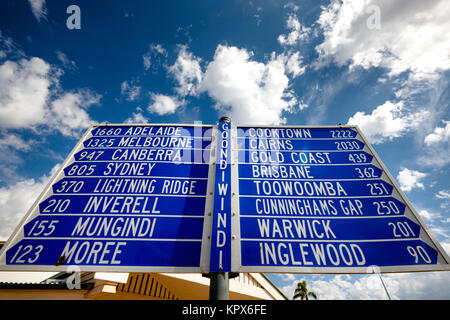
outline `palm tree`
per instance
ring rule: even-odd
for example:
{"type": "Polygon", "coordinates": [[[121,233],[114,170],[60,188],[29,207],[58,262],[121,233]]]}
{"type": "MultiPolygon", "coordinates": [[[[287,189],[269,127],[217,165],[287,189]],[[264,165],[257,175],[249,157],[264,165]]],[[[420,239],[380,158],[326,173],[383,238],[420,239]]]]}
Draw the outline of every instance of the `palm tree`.
{"type": "Polygon", "coordinates": [[[312,298],[317,299],[317,297],[315,293],[311,291],[308,291],[307,287],[306,280],[304,280],[302,281],[297,283],[297,287],[295,290],[293,298],[294,299],[300,298],[302,300],[307,299],[305,300],[309,300],[308,296],[309,297],[314,297],[312,298]]]}

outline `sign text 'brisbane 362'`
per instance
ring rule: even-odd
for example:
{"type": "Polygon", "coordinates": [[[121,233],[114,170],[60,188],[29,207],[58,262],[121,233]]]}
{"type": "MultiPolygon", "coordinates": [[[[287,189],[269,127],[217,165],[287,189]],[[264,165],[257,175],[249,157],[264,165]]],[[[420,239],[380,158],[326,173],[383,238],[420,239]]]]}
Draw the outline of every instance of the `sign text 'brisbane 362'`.
{"type": "Polygon", "coordinates": [[[288,126],[265,127],[235,126],[228,122],[221,122],[218,126],[165,124],[139,125],[96,125],[88,130],[20,223],[0,253],[0,270],[63,271],[70,265],[77,265],[83,271],[160,272],[220,272],[365,273],[370,266],[377,266],[383,272],[400,272],[450,270],[448,256],[426,226],[357,126],[288,126]]]}

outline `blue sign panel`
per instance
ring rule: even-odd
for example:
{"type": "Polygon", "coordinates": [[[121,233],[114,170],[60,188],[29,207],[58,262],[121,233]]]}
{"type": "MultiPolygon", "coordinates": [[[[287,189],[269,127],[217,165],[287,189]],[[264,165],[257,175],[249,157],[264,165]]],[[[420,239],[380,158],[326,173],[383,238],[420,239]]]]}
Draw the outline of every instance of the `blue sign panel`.
{"type": "Polygon", "coordinates": [[[66,271],[67,266],[76,265],[83,271],[156,272],[259,272],[320,273],[365,273],[370,266],[378,266],[382,272],[397,272],[450,270],[450,259],[429,231],[372,148],[356,126],[316,127],[232,127],[230,122],[220,122],[216,131],[213,126],[163,125],[110,125],[92,126],[79,142],[0,252],[0,269],[5,270],[66,271]]]}
{"type": "Polygon", "coordinates": [[[240,241],[239,268],[232,271],[260,272],[364,273],[369,266],[379,266],[382,272],[437,270],[448,270],[449,261],[447,256],[428,232],[418,216],[409,205],[373,150],[359,133],[357,128],[343,127],[290,128],[286,127],[237,127],[240,241]]]}
{"type": "Polygon", "coordinates": [[[209,166],[210,148],[212,137],[212,126],[132,125],[109,125],[93,127],[77,145],[56,176],[46,189],[45,194],[32,209],[2,257],[4,265],[12,268],[28,270],[64,270],[65,266],[73,264],[84,270],[126,271],[131,270],[159,272],[200,272],[200,262],[209,166]]]}
{"type": "Polygon", "coordinates": [[[231,161],[232,157],[231,152],[231,123],[227,122],[221,122],[218,126],[218,136],[216,154],[215,191],[213,213],[211,243],[210,272],[227,272],[231,271],[231,205],[231,161]]]}

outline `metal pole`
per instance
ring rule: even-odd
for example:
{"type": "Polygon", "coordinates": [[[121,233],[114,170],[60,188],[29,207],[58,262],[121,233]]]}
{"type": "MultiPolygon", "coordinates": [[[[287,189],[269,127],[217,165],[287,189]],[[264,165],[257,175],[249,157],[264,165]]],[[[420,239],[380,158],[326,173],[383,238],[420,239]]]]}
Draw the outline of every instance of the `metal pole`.
{"type": "Polygon", "coordinates": [[[227,272],[211,272],[210,275],[210,283],[209,300],[229,300],[229,273],[227,272]]]}
{"type": "MultiPolygon", "coordinates": [[[[209,277],[210,275],[210,281],[209,300],[229,300],[229,272],[210,272],[209,277]]],[[[221,117],[218,122],[229,122],[232,120],[228,117],[221,117]]]]}

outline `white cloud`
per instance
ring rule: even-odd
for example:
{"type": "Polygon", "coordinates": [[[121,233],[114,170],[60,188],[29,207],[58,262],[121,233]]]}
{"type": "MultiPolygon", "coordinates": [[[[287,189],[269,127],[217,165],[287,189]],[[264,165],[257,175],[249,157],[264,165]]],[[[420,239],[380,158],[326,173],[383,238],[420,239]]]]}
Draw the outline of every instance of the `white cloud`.
{"type": "Polygon", "coordinates": [[[147,53],[142,56],[143,60],[144,69],[147,70],[149,70],[151,65],[151,58],[150,54],[147,53]]]}
{"type": "Polygon", "coordinates": [[[425,187],[421,180],[427,176],[427,174],[414,170],[410,170],[406,168],[403,168],[399,173],[397,177],[397,181],[399,182],[400,186],[403,191],[408,192],[412,190],[413,188],[417,188],[424,189],[425,187]]]}
{"type": "Polygon", "coordinates": [[[450,18],[450,2],[446,0],[425,1],[419,0],[396,0],[388,1],[378,0],[356,1],[345,0],[341,1],[333,0],[330,5],[324,8],[317,22],[324,31],[324,41],[316,47],[321,59],[326,60],[332,59],[339,65],[350,63],[350,67],[358,66],[363,68],[378,67],[387,68],[390,76],[398,75],[405,71],[411,71],[411,76],[416,79],[434,79],[439,72],[450,69],[450,18]],[[380,22],[378,28],[372,22],[378,18],[380,22]]]}
{"type": "Polygon", "coordinates": [[[307,67],[303,65],[302,57],[301,57],[299,52],[294,52],[296,53],[291,54],[287,60],[286,65],[286,69],[287,73],[292,74],[292,77],[295,78],[305,73],[307,67]]]}
{"type": "Polygon", "coordinates": [[[20,137],[14,134],[9,133],[11,134],[6,134],[2,137],[0,137],[0,151],[5,152],[6,148],[11,148],[22,151],[29,151],[31,147],[31,145],[30,141],[26,142],[20,137]]]}
{"type": "MultiPolygon", "coordinates": [[[[425,146],[418,159],[418,163],[422,165],[429,166],[435,168],[440,167],[444,167],[450,163],[450,121],[443,121],[445,127],[437,127],[430,133],[425,136],[424,141],[425,146]]],[[[436,114],[437,118],[440,114],[436,114]]]]}
{"type": "Polygon", "coordinates": [[[60,97],[52,101],[50,109],[50,117],[53,127],[58,129],[61,133],[67,136],[76,136],[78,131],[88,127],[94,123],[90,118],[86,110],[91,105],[99,104],[101,96],[94,93],[88,90],[80,90],[77,92],[69,92],[64,94],[60,97]]]}
{"type": "Polygon", "coordinates": [[[154,113],[156,113],[160,115],[171,114],[175,113],[176,109],[182,105],[183,105],[183,102],[178,101],[176,98],[169,96],[161,94],[156,94],[152,93],[151,96],[153,103],[148,106],[148,111],[154,113]]]}
{"type": "Polygon", "coordinates": [[[38,22],[42,21],[40,20],[43,19],[47,20],[47,10],[45,2],[45,0],[28,0],[30,4],[32,12],[38,22]]]}
{"type": "Polygon", "coordinates": [[[307,38],[308,38],[311,29],[302,25],[299,21],[296,15],[291,14],[288,18],[286,25],[289,31],[290,30],[289,34],[285,35],[280,35],[277,40],[281,45],[286,46],[291,46],[307,38]]]}
{"type": "Polygon", "coordinates": [[[387,140],[391,140],[401,136],[410,130],[418,126],[428,116],[428,112],[423,110],[416,113],[408,114],[403,113],[404,103],[402,102],[393,103],[387,100],[384,104],[379,106],[373,110],[371,114],[367,114],[363,112],[358,112],[348,120],[347,124],[358,125],[361,129],[363,133],[368,139],[373,144],[381,143],[387,140]]]}
{"type": "Polygon", "coordinates": [[[169,56],[168,55],[167,50],[163,48],[161,44],[156,44],[155,46],[153,43],[150,47],[151,50],[155,51],[159,54],[165,57],[169,56]]]}
{"type": "Polygon", "coordinates": [[[285,123],[286,119],[281,116],[284,111],[290,111],[297,101],[293,93],[288,89],[289,79],[286,74],[286,56],[272,54],[271,59],[266,63],[252,61],[252,52],[232,46],[219,45],[216,50],[213,61],[208,64],[199,89],[200,92],[205,92],[217,102],[216,108],[220,111],[221,115],[230,115],[234,121],[243,124],[264,124],[268,125],[285,123]]]}
{"type": "Polygon", "coordinates": [[[66,54],[60,51],[56,51],[56,54],[58,59],[62,64],[64,68],[72,70],[78,69],[77,68],[75,61],[69,59],[66,54]]]}
{"type": "Polygon", "coordinates": [[[180,46],[180,50],[177,59],[173,65],[169,69],[169,73],[173,75],[177,81],[179,85],[176,89],[179,95],[183,96],[188,95],[196,95],[200,84],[201,83],[203,74],[200,65],[201,59],[193,56],[192,53],[188,52],[186,46],[180,46]]]}
{"type": "Polygon", "coordinates": [[[442,190],[438,192],[435,196],[436,198],[441,199],[450,199],[450,192],[449,192],[445,190],[442,190]]]}
{"type": "Polygon", "coordinates": [[[7,61],[0,65],[0,126],[7,128],[20,128],[43,123],[46,112],[46,104],[49,97],[51,85],[58,80],[52,80],[51,69],[50,65],[40,58],[34,57],[28,60],[24,58],[17,62],[7,61]]]}
{"type": "Polygon", "coordinates": [[[147,123],[150,121],[143,115],[142,110],[140,107],[138,107],[136,112],[133,112],[131,117],[127,119],[124,121],[125,123],[134,124],[142,124],[147,123]]]}
{"type": "Polygon", "coordinates": [[[45,175],[38,179],[31,179],[23,180],[7,187],[0,187],[0,206],[2,209],[0,213],[0,240],[6,240],[10,236],[14,229],[25,215],[47,184],[51,177],[56,172],[60,165],[58,164],[52,168],[49,176],[45,175]]]}
{"type": "Polygon", "coordinates": [[[158,68],[161,63],[161,56],[165,58],[169,57],[168,56],[168,53],[166,49],[163,48],[161,44],[151,44],[148,51],[142,56],[144,68],[147,72],[154,65],[154,69],[158,68]]]}
{"type": "Polygon", "coordinates": [[[424,220],[431,221],[435,219],[440,217],[440,215],[436,213],[428,211],[429,210],[422,209],[424,210],[420,210],[419,213],[420,215],[424,220]]]}
{"type": "Polygon", "coordinates": [[[35,129],[39,126],[47,127],[52,130],[57,130],[66,135],[72,135],[79,129],[86,128],[92,122],[86,110],[90,105],[99,103],[100,96],[87,89],[81,89],[74,92],[64,92],[59,86],[59,78],[63,72],[59,69],[55,68],[40,58],[34,57],[29,59],[24,58],[16,62],[9,60],[0,65],[0,127],[8,129],[35,129]]]}
{"type": "Polygon", "coordinates": [[[129,101],[135,101],[139,96],[141,92],[141,87],[137,85],[134,84],[134,81],[126,82],[128,81],[123,81],[121,84],[121,94],[129,101]]]}
{"type": "Polygon", "coordinates": [[[441,142],[445,142],[449,141],[450,137],[450,121],[442,121],[445,123],[445,127],[435,127],[434,132],[429,134],[425,137],[424,142],[427,146],[429,146],[437,144],[441,142]]]}
{"type": "MultiPolygon", "coordinates": [[[[312,279],[307,279],[307,286],[308,290],[315,292],[319,300],[386,300],[388,297],[385,291],[378,275],[374,274],[366,275],[336,275],[332,277],[328,276],[316,276],[312,279]]],[[[415,300],[432,299],[450,299],[450,291],[441,289],[450,286],[450,272],[423,272],[419,273],[382,274],[382,278],[392,300],[406,300],[411,299],[415,300]]],[[[291,300],[298,280],[299,281],[304,277],[298,275],[297,280],[286,286],[281,289],[291,300]]]]}

